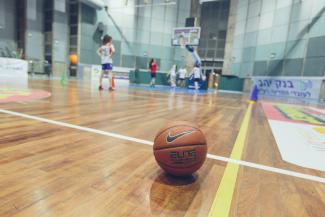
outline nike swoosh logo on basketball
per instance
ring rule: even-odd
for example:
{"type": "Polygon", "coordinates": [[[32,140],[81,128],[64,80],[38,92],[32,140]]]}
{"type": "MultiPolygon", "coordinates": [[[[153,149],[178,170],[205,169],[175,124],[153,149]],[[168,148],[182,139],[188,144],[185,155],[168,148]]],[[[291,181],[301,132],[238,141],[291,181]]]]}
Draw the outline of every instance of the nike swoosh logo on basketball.
{"type": "Polygon", "coordinates": [[[171,134],[170,130],[169,132],[166,139],[168,143],[170,143],[179,138],[188,134],[192,134],[190,133],[194,132],[193,129],[192,131],[188,131],[180,133],[175,135],[171,135],[171,134]]]}

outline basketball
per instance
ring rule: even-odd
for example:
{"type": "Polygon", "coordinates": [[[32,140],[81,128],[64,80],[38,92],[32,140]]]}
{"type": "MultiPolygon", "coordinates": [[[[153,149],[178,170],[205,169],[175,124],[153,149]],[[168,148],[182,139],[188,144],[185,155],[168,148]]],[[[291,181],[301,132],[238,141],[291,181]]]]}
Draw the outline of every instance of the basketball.
{"type": "Polygon", "coordinates": [[[163,127],[157,134],[154,141],[153,150],[155,158],[160,167],[168,173],[175,176],[183,176],[190,175],[199,169],[203,164],[206,158],[207,152],[207,144],[206,139],[204,135],[197,125],[189,122],[173,122],[163,127]]]}
{"type": "Polygon", "coordinates": [[[78,56],[76,54],[72,54],[69,56],[70,62],[72,65],[76,65],[78,61],[78,56]]]}

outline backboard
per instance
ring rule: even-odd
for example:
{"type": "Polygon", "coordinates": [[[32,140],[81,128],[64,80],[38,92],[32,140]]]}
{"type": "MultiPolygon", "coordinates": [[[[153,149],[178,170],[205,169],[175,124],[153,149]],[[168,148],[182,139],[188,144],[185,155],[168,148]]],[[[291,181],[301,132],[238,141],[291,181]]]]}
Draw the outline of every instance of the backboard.
{"type": "Polygon", "coordinates": [[[172,46],[180,46],[184,47],[186,45],[198,46],[199,44],[200,35],[201,29],[200,27],[182,27],[180,28],[175,28],[173,29],[172,40],[172,46]]]}

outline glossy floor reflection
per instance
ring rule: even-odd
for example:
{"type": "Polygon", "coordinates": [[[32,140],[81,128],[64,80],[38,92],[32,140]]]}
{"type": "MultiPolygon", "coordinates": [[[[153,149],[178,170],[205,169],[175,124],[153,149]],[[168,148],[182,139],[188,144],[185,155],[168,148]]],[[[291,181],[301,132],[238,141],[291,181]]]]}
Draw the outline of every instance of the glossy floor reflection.
{"type": "MultiPolygon", "coordinates": [[[[150,146],[94,133],[43,122],[0,112],[0,216],[11,217],[46,216],[75,217],[88,216],[194,216],[207,216],[224,173],[226,162],[208,159],[197,173],[184,179],[179,179],[165,174],[156,163],[150,146]]],[[[150,91],[140,88],[119,88],[113,92],[99,92],[92,88],[91,84],[79,81],[69,81],[66,86],[62,86],[59,80],[30,80],[28,85],[29,89],[40,89],[51,93],[51,97],[35,101],[15,102],[0,104],[0,108],[32,116],[123,135],[152,142],[157,131],[170,120],[182,120],[196,122],[205,134],[208,142],[208,152],[213,155],[229,157],[238,134],[247,105],[247,96],[229,93],[189,94],[150,91]]],[[[229,216],[299,216],[320,217],[324,216],[325,199],[325,184],[244,166],[240,166],[229,216]]],[[[300,167],[283,161],[279,152],[261,105],[257,103],[253,108],[242,160],[324,178],[325,172],[300,167]]]]}

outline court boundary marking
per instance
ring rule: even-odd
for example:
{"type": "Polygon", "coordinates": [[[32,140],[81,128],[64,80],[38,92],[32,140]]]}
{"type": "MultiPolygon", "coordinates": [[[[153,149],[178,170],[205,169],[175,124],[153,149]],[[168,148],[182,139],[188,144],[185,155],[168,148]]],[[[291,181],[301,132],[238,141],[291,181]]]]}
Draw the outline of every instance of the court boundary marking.
{"type": "MultiPolygon", "coordinates": [[[[3,109],[0,109],[0,113],[16,116],[38,121],[55,125],[62,126],[83,131],[94,133],[106,136],[124,140],[152,146],[154,142],[150,141],[136,138],[115,133],[109,132],[87,127],[80,126],[63,122],[40,117],[17,112],[15,112],[3,109]]],[[[299,178],[311,181],[319,182],[325,184],[325,178],[293,171],[264,165],[241,160],[238,160],[216,155],[211,154],[207,154],[207,158],[214,160],[230,163],[236,164],[247,167],[261,170],[273,173],[299,178]]]]}
{"type": "MultiPolygon", "coordinates": [[[[230,210],[232,202],[233,196],[236,186],[238,174],[240,168],[239,164],[230,163],[228,162],[225,169],[219,185],[214,199],[208,215],[210,217],[228,217],[230,210]]],[[[256,102],[250,101],[241,124],[240,129],[238,134],[229,159],[236,159],[240,160],[243,154],[246,141],[248,135],[247,135],[249,127],[249,123],[251,118],[252,106],[256,102]]]]}

